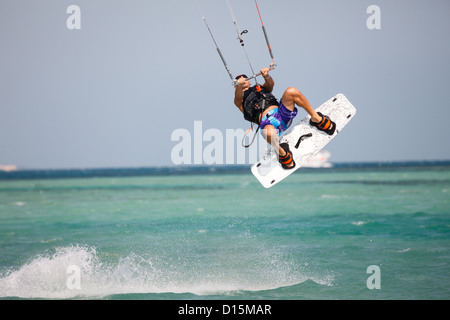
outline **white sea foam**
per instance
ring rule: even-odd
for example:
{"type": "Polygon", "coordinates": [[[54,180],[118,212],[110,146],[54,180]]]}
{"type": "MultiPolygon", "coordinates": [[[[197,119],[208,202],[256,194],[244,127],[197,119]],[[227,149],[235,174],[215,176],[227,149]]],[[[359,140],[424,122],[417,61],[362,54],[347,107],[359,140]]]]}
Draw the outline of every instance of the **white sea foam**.
{"type": "Polygon", "coordinates": [[[354,221],[353,220],[352,225],[360,226],[368,223],[368,221],[354,221]]]}
{"type": "Polygon", "coordinates": [[[162,257],[154,257],[149,259],[132,253],[118,261],[110,262],[100,261],[96,248],[76,245],[57,249],[51,253],[37,256],[16,270],[2,271],[0,275],[0,297],[42,298],[51,299],[63,299],[93,297],[98,298],[118,294],[153,293],[191,293],[199,295],[208,295],[223,294],[229,292],[270,290],[294,285],[310,280],[322,285],[332,285],[334,275],[321,276],[314,273],[295,270],[295,266],[290,263],[282,263],[276,258],[268,259],[264,256],[247,270],[243,268],[234,269],[232,264],[225,268],[220,269],[197,265],[193,267],[186,261],[181,263],[170,259],[166,260],[162,257]],[[70,271],[70,266],[76,266],[80,271],[79,288],[74,288],[69,285],[69,279],[74,276],[70,271]]]}

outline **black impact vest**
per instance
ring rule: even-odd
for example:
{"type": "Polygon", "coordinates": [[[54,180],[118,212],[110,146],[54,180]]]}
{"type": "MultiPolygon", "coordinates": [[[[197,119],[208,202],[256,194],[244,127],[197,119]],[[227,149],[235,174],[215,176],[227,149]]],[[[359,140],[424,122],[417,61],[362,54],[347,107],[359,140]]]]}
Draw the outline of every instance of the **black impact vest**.
{"type": "Polygon", "coordinates": [[[259,117],[267,108],[274,105],[278,105],[279,103],[273,94],[268,91],[264,87],[260,86],[260,91],[256,90],[258,86],[255,85],[244,92],[243,99],[243,109],[244,119],[253,123],[258,124],[260,123],[259,117]]]}

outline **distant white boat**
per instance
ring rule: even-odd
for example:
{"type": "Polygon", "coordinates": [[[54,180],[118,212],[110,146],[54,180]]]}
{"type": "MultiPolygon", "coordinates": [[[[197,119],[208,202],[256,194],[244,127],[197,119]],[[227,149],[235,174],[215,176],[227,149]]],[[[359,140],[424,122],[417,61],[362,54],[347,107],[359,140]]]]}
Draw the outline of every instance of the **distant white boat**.
{"type": "Polygon", "coordinates": [[[0,165],[0,171],[10,172],[15,171],[19,170],[17,169],[19,168],[15,165],[0,165]]]}
{"type": "Polygon", "coordinates": [[[332,165],[328,160],[332,154],[328,151],[326,150],[322,150],[309,159],[307,163],[304,167],[315,168],[330,168],[333,166],[332,165]]]}

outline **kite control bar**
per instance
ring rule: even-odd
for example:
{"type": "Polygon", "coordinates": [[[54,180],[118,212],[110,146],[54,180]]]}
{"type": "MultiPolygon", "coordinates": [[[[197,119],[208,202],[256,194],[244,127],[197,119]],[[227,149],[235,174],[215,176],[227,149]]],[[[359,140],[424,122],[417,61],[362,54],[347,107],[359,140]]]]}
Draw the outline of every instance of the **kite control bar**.
{"type": "MultiPolygon", "coordinates": [[[[258,73],[253,75],[247,78],[247,80],[251,80],[261,75],[261,72],[258,73]]],[[[277,64],[272,63],[271,65],[270,63],[269,71],[274,70],[276,65],[277,64]]],[[[236,86],[238,81],[239,80],[234,80],[232,84],[234,86],[236,86]]]]}

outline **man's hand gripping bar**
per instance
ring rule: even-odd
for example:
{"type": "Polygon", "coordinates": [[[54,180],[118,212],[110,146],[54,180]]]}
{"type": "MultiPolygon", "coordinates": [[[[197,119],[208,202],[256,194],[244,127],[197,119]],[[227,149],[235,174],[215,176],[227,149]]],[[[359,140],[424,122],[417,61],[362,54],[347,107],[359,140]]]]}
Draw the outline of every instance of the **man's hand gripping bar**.
{"type": "MultiPolygon", "coordinates": [[[[247,80],[251,80],[261,75],[261,71],[260,73],[255,74],[247,78],[247,80]]],[[[277,65],[273,63],[271,63],[269,67],[269,71],[274,70],[277,65]]],[[[235,86],[237,85],[238,80],[233,80],[232,85],[235,86]]]]}

